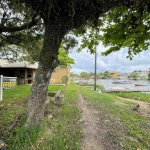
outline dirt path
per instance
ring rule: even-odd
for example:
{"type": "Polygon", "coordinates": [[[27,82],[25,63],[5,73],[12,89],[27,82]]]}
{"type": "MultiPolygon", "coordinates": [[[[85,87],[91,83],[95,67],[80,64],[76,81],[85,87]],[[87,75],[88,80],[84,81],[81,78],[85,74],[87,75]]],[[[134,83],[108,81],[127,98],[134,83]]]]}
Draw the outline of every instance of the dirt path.
{"type": "Polygon", "coordinates": [[[146,117],[150,117],[150,103],[142,101],[131,99],[127,98],[119,97],[120,99],[132,102],[139,104],[140,106],[138,111],[139,113],[140,114],[146,117]]]}
{"type": "Polygon", "coordinates": [[[121,125],[117,120],[111,119],[110,115],[105,113],[105,114],[101,111],[99,111],[92,107],[88,102],[84,100],[81,94],[80,93],[78,94],[79,100],[79,106],[81,110],[82,114],[81,123],[82,123],[83,131],[83,138],[81,144],[81,146],[82,150],[120,150],[122,149],[121,142],[119,142],[118,138],[114,137],[114,135],[112,132],[118,133],[114,130],[120,130],[118,131],[122,132],[121,125]]]}
{"type": "Polygon", "coordinates": [[[97,132],[97,131],[99,127],[96,122],[98,113],[98,111],[91,109],[87,107],[87,104],[83,99],[81,94],[79,94],[79,105],[82,110],[82,117],[81,121],[83,125],[84,129],[83,127],[83,136],[84,136],[81,147],[82,147],[82,150],[103,150],[103,148],[100,141],[100,137],[98,137],[97,132]]]}

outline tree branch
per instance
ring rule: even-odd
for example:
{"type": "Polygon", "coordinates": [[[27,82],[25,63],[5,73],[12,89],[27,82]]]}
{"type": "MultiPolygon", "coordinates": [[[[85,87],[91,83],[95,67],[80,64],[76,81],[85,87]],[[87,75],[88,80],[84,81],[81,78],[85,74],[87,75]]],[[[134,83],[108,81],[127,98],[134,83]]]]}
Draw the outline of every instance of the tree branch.
{"type": "Polygon", "coordinates": [[[38,22],[40,18],[38,17],[37,19],[37,14],[34,14],[31,21],[32,22],[26,23],[23,25],[15,27],[7,27],[0,25],[0,33],[5,32],[13,32],[20,31],[31,28],[36,25],[37,25],[38,22]]]}

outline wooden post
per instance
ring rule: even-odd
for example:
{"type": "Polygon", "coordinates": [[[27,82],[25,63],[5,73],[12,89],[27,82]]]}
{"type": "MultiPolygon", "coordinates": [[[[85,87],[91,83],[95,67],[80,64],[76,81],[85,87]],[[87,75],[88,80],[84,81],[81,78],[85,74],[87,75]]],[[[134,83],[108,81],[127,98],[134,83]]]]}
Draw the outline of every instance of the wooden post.
{"type": "Polygon", "coordinates": [[[24,84],[28,84],[28,71],[29,70],[25,69],[24,80],[24,84]]]}

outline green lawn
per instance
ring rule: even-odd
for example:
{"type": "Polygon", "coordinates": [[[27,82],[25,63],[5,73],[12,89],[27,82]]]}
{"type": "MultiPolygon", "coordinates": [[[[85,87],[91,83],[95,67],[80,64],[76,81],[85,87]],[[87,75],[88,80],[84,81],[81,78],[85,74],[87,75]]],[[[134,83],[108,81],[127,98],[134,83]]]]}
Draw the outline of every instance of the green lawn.
{"type": "Polygon", "coordinates": [[[45,124],[45,131],[42,135],[42,138],[45,140],[41,143],[36,145],[40,145],[38,147],[39,150],[69,150],[80,150],[80,145],[79,145],[82,134],[81,133],[81,128],[80,123],[79,121],[81,116],[80,114],[80,110],[79,110],[77,105],[78,101],[78,97],[77,94],[78,90],[76,86],[74,84],[70,84],[65,88],[63,89],[62,94],[64,94],[64,101],[62,104],[56,103],[53,99],[46,107],[46,112],[44,126],[45,124]],[[47,119],[50,118],[52,119],[47,119]]]}
{"type": "MultiPolygon", "coordinates": [[[[15,139],[17,143],[22,139],[20,139],[19,140],[20,134],[23,135],[25,135],[22,133],[25,133],[25,129],[22,129],[21,127],[24,121],[25,115],[23,115],[22,114],[26,112],[26,110],[29,94],[31,89],[31,85],[19,85],[15,88],[4,90],[3,91],[3,101],[0,101],[0,115],[1,113],[0,120],[0,136],[7,140],[9,149],[11,149],[18,150],[15,148],[13,148],[13,144],[15,144],[15,139]],[[8,130],[11,126],[16,116],[18,115],[21,114],[22,118],[20,119],[20,123],[16,125],[18,127],[15,127],[13,131],[9,132],[8,131],[8,130]],[[10,133],[14,134],[15,136],[14,138],[10,133]],[[18,137],[17,134],[17,130],[18,132],[18,137]],[[13,141],[10,140],[14,139],[13,140],[13,141]],[[10,139],[9,137],[10,135],[10,139]],[[11,147],[10,145],[11,143],[11,147]]],[[[47,91],[51,91],[55,92],[63,87],[61,86],[49,86],[47,91]]],[[[32,131],[36,130],[35,128],[29,132],[32,135],[34,135],[32,131]]],[[[33,136],[33,138],[34,140],[35,136],[33,136]]],[[[21,140],[23,140],[24,142],[24,139],[21,140]]],[[[28,139],[28,141],[27,144],[29,141],[28,139]]],[[[19,148],[17,149],[19,150],[19,148]]]]}
{"type": "MultiPolygon", "coordinates": [[[[101,93],[96,92],[83,86],[80,86],[74,83],[72,83],[67,86],[63,88],[61,94],[64,94],[64,100],[62,103],[58,103],[53,99],[46,105],[44,122],[43,127],[39,129],[35,127],[28,129],[24,128],[23,124],[25,120],[25,115],[22,115],[17,125],[13,129],[10,133],[7,133],[9,127],[11,126],[15,116],[22,113],[26,113],[27,99],[28,99],[31,87],[30,85],[26,85],[18,86],[14,89],[4,90],[4,100],[0,104],[0,135],[6,139],[6,143],[9,150],[22,150],[26,149],[47,150],[80,150],[80,144],[82,136],[82,128],[80,123],[81,113],[80,109],[78,107],[78,92],[80,92],[85,100],[88,101],[91,106],[99,111],[102,118],[100,123],[102,124],[109,119],[110,123],[105,125],[109,127],[107,131],[107,135],[111,135],[113,139],[116,144],[121,144],[122,149],[133,150],[137,150],[138,148],[142,150],[148,150],[150,146],[150,123],[149,119],[134,111],[132,109],[135,105],[135,103],[122,100],[113,95],[109,94],[101,93]]],[[[63,86],[50,86],[48,90],[50,92],[55,92],[63,86]]]]}
{"type": "MultiPolygon", "coordinates": [[[[44,150],[73,149],[77,150],[81,148],[79,146],[79,142],[81,135],[81,129],[79,121],[80,117],[79,108],[78,110],[77,104],[78,100],[77,95],[77,87],[70,85],[66,88],[63,88],[62,94],[64,93],[65,95],[63,104],[55,103],[54,98],[49,102],[46,107],[45,114],[44,124],[40,131],[37,127],[29,128],[24,128],[23,126],[25,119],[25,115],[22,115],[20,120],[18,124],[9,133],[7,132],[13,121],[15,116],[26,112],[27,101],[31,89],[31,85],[21,85],[13,89],[5,90],[4,91],[3,101],[0,104],[0,115],[1,113],[0,122],[0,134],[6,141],[9,150],[18,150],[31,149],[35,148],[44,150]],[[49,119],[49,116],[52,116],[53,119],[49,119]]],[[[61,89],[64,86],[57,86],[53,85],[48,87],[48,92],[55,92],[61,89]]]]}

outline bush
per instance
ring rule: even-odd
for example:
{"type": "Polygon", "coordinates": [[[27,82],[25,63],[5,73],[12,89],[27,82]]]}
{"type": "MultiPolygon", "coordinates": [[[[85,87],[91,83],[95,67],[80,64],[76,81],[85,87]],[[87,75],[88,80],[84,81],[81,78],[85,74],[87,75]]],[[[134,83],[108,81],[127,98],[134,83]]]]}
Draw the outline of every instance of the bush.
{"type": "Polygon", "coordinates": [[[61,81],[67,85],[68,79],[68,77],[67,76],[63,76],[61,80],[63,80],[61,81]]]}

